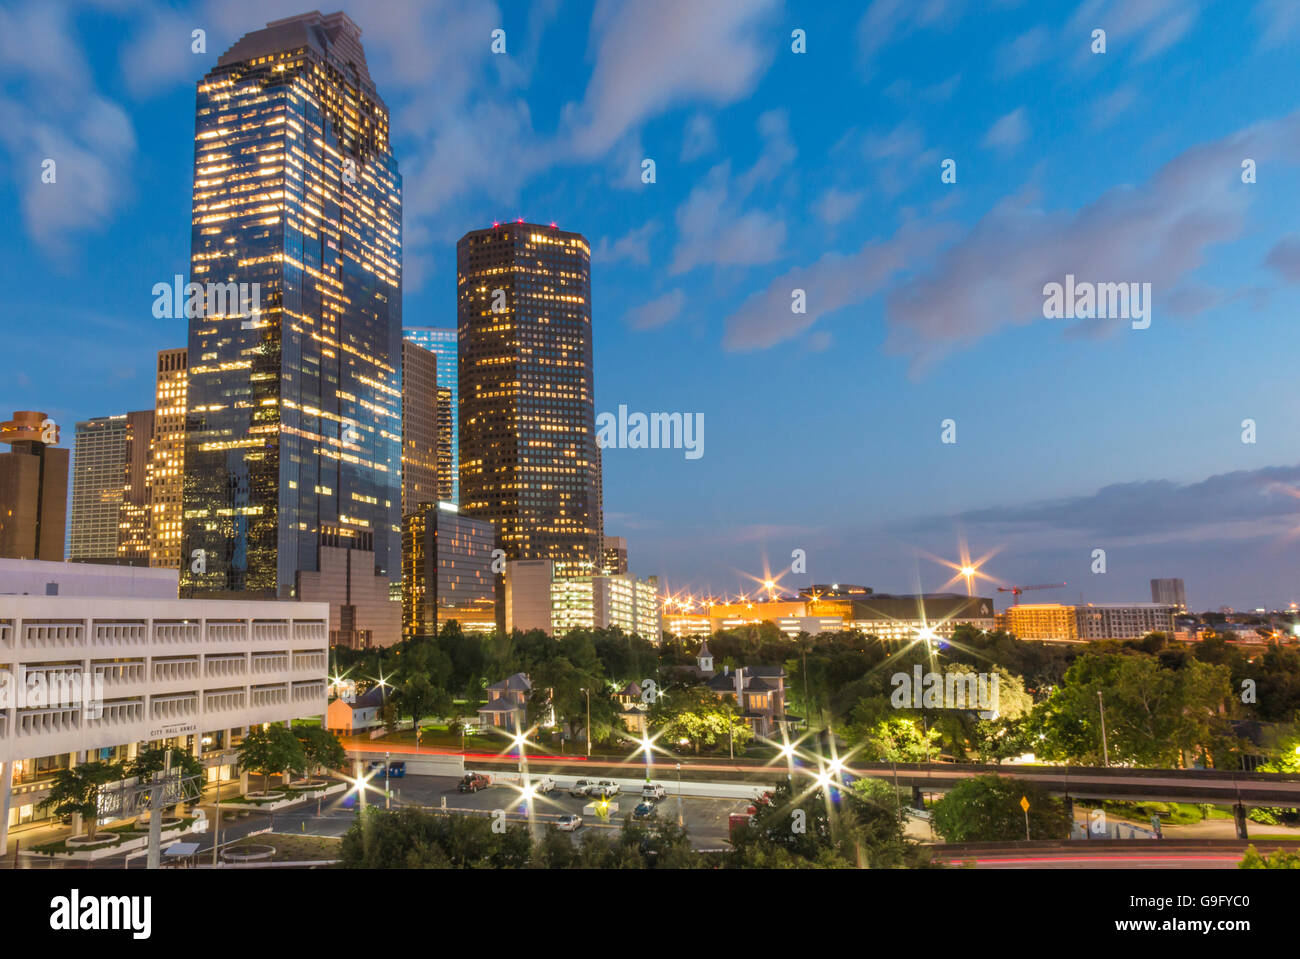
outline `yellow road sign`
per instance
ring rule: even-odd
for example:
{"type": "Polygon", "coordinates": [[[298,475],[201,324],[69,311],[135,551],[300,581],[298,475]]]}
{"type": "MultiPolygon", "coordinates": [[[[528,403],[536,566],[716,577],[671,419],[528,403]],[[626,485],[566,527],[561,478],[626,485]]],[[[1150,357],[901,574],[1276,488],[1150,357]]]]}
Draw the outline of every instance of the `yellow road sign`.
{"type": "Polygon", "coordinates": [[[1020,803],[1022,809],[1027,813],[1030,807],[1027,797],[1022,796],[1020,803]]]}

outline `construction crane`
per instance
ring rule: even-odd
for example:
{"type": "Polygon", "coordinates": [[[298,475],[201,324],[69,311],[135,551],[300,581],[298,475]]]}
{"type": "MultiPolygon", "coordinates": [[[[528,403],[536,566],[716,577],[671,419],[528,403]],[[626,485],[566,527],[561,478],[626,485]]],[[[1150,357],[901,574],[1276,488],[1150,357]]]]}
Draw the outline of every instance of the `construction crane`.
{"type": "Polygon", "coordinates": [[[1013,605],[1018,605],[1020,594],[1026,591],[1035,590],[1064,588],[1067,584],[1063,582],[1055,584],[1043,584],[1024,586],[1017,586],[997,587],[998,592],[1009,592],[1013,594],[1013,605]]]}

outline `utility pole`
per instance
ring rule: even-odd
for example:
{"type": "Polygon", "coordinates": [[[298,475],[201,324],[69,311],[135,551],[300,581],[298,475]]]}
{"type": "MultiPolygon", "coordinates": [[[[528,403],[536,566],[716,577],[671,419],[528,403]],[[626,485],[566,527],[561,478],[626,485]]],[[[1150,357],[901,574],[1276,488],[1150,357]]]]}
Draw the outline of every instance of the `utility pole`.
{"type": "Polygon", "coordinates": [[[219,839],[221,820],[221,757],[219,753],[216,768],[217,774],[216,778],[217,794],[216,799],[215,822],[213,829],[213,864],[214,868],[218,866],[218,859],[219,839]]]}
{"type": "Polygon", "coordinates": [[[1103,758],[1104,766],[1109,767],[1107,739],[1105,726],[1104,709],[1104,702],[1102,690],[1098,690],[1097,695],[1098,695],[1101,727],[1101,734],[1103,749],[1103,758]]]}

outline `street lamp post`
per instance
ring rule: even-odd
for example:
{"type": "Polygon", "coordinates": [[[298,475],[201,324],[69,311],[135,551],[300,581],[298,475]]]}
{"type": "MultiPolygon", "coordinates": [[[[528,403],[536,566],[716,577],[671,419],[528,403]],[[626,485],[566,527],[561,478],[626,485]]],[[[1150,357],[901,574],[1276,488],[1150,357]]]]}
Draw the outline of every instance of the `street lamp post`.
{"type": "Polygon", "coordinates": [[[586,741],[586,756],[590,759],[591,753],[591,724],[590,701],[590,690],[582,687],[581,691],[585,694],[587,707],[585,737],[586,741]]]}
{"type": "Polygon", "coordinates": [[[677,787],[678,827],[683,826],[682,794],[681,793],[681,762],[676,762],[677,782],[677,787]]]}
{"type": "Polygon", "coordinates": [[[216,770],[216,784],[217,788],[214,831],[213,834],[214,843],[213,848],[213,863],[214,869],[218,864],[218,858],[219,838],[221,822],[221,756],[218,755],[216,770]]]}
{"type": "Polygon", "coordinates": [[[1102,690],[1098,690],[1099,708],[1100,712],[1101,734],[1103,749],[1103,758],[1104,766],[1109,767],[1108,753],[1108,749],[1105,726],[1104,711],[1104,702],[1102,690]]]}

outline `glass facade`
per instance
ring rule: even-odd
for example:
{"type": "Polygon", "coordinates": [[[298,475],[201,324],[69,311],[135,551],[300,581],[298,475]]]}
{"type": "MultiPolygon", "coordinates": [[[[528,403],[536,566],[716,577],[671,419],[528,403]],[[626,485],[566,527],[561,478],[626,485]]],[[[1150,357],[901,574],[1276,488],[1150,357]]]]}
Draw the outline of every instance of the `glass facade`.
{"type": "Polygon", "coordinates": [[[368,75],[359,30],[346,15],[313,13],[272,23],[238,41],[197,86],[191,280],[207,289],[206,307],[189,316],[189,380],[183,524],[182,594],[235,591],[262,596],[292,596],[297,570],[315,571],[319,538],[324,529],[373,538],[376,569],[396,581],[400,566],[401,344],[401,178],[389,144],[389,114],[368,75]],[[213,288],[237,283],[237,295],[214,308],[213,288]]]}
{"type": "MultiPolygon", "coordinates": [[[[444,484],[440,499],[459,504],[460,498],[459,467],[459,433],[458,334],[455,328],[423,327],[408,327],[403,332],[405,339],[437,355],[437,383],[439,388],[450,391],[450,402],[445,413],[440,405],[439,412],[441,429],[441,420],[445,415],[449,421],[450,435],[445,468],[448,476],[440,481],[444,484]],[[450,488],[445,486],[449,478],[450,488]]],[[[440,444],[439,455],[444,455],[440,444]]]]}
{"type": "Polygon", "coordinates": [[[435,635],[440,624],[455,619],[466,629],[491,629],[496,625],[495,576],[491,570],[495,533],[491,523],[459,515],[453,503],[425,506],[405,516],[403,523],[403,637],[435,635]]]}
{"type": "Polygon", "coordinates": [[[553,559],[559,576],[591,574],[599,562],[602,530],[599,459],[595,440],[589,245],[582,235],[536,224],[510,223],[468,233],[457,244],[459,344],[461,512],[494,523],[507,559],[553,559]]]}

